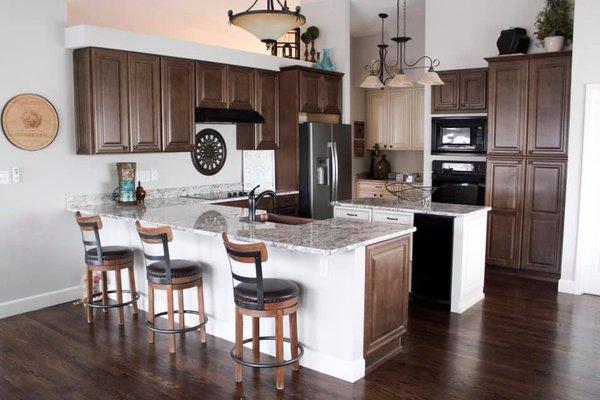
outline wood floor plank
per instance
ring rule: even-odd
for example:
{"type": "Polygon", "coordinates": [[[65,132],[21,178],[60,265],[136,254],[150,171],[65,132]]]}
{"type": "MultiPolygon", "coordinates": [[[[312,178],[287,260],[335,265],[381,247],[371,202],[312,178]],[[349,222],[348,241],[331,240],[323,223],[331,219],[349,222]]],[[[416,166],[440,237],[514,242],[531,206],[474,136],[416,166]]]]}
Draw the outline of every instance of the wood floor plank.
{"type": "Polygon", "coordinates": [[[551,284],[526,282],[514,278],[487,276],[485,300],[462,315],[411,305],[408,330],[403,340],[403,351],[366,377],[352,384],[304,368],[293,374],[290,367],[285,370],[285,390],[278,394],[275,388],[275,371],[245,369],[243,384],[234,384],[234,364],[228,355],[233,343],[208,335],[206,344],[200,344],[196,334],[191,333],[178,340],[176,354],[169,355],[167,335],[156,334],[155,344],[148,344],[144,312],[135,317],[129,308],[125,313],[125,325],[119,326],[118,313],[113,309],[107,314],[97,313],[93,325],[88,325],[81,307],[69,303],[0,320],[0,399],[236,399],[412,399],[491,399],[525,400],[530,399],[599,399],[600,386],[600,297],[558,294],[551,284]]]}

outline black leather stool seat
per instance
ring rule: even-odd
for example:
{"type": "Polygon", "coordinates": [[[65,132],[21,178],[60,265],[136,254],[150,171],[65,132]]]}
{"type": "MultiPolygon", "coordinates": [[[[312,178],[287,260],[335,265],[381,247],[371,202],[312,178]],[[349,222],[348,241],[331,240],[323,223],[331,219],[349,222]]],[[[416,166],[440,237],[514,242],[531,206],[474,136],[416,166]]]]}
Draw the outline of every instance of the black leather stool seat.
{"type": "Polygon", "coordinates": [[[102,246],[102,260],[99,260],[97,248],[93,248],[88,250],[85,255],[85,260],[88,265],[102,265],[102,262],[110,261],[114,261],[125,260],[133,257],[134,254],[132,249],[128,247],[122,246],[102,246]]]}
{"type": "MultiPolygon", "coordinates": [[[[202,270],[199,264],[188,260],[176,260],[170,260],[171,270],[171,277],[174,279],[196,276],[201,276],[202,270]]],[[[147,269],[147,275],[148,281],[155,283],[162,283],[162,281],[166,279],[166,274],[165,269],[166,263],[163,261],[148,264],[147,269]]]]}
{"type": "MultiPolygon", "coordinates": [[[[275,303],[290,300],[299,296],[299,288],[297,284],[289,280],[269,278],[267,279],[263,279],[264,299],[264,303],[275,303]]],[[[256,284],[252,283],[241,283],[234,287],[234,296],[236,304],[241,307],[252,308],[256,308],[258,303],[256,284]]]]}

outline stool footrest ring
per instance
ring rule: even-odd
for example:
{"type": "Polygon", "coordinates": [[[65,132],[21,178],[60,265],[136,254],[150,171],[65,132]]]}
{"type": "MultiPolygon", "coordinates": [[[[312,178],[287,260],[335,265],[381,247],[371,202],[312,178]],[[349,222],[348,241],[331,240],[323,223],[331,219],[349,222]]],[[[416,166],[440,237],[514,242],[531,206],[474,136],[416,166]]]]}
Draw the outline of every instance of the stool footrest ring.
{"type": "MultiPolygon", "coordinates": [[[[103,309],[118,308],[127,306],[132,304],[138,300],[141,294],[137,293],[136,292],[136,296],[129,301],[120,303],[107,304],[107,305],[100,304],[101,300],[95,300],[90,303],[86,297],[83,301],[84,305],[92,308],[103,309]]],[[[102,296],[103,292],[93,293],[92,297],[95,298],[102,296]]],[[[115,294],[118,292],[115,290],[110,290],[105,293],[108,294],[115,294]]],[[[125,294],[131,294],[131,290],[122,290],[121,292],[125,294]]]]}
{"type": "MultiPolygon", "coordinates": [[[[290,365],[298,361],[302,357],[304,353],[304,349],[302,345],[298,341],[298,349],[299,353],[297,356],[290,359],[279,362],[267,363],[261,363],[245,361],[244,359],[236,356],[235,354],[236,348],[232,348],[230,355],[233,360],[239,364],[249,367],[258,368],[276,368],[285,366],[290,365]]],[[[276,340],[276,336],[260,336],[259,341],[267,340],[272,341],[276,340]]],[[[254,339],[251,338],[243,340],[242,344],[250,343],[254,339]]],[[[291,344],[290,338],[283,338],[283,341],[291,344]]]]}
{"type": "MultiPolygon", "coordinates": [[[[173,329],[166,329],[158,328],[152,323],[146,320],[146,325],[147,329],[156,333],[171,334],[183,333],[190,332],[197,330],[204,326],[208,322],[208,318],[209,317],[205,316],[204,321],[194,326],[187,327],[183,328],[173,329]]],[[[184,310],[184,314],[190,314],[199,315],[199,312],[194,310],[184,310]]],[[[154,318],[160,317],[169,313],[167,311],[154,314],[154,318]]]]}

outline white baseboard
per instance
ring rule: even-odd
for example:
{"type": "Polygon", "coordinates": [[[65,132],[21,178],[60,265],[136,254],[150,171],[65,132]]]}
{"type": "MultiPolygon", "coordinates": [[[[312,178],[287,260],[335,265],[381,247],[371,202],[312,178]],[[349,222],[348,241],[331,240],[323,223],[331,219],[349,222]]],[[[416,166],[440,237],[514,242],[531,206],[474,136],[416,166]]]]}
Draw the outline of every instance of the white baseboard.
{"type": "Polygon", "coordinates": [[[0,319],[36,310],[63,303],[80,298],[82,290],[81,284],[72,287],[14,300],[2,303],[0,303],[0,319]]]}
{"type": "Polygon", "coordinates": [[[558,291],[562,293],[576,294],[577,295],[582,294],[577,292],[576,287],[575,281],[573,280],[560,279],[558,283],[558,291]]]}

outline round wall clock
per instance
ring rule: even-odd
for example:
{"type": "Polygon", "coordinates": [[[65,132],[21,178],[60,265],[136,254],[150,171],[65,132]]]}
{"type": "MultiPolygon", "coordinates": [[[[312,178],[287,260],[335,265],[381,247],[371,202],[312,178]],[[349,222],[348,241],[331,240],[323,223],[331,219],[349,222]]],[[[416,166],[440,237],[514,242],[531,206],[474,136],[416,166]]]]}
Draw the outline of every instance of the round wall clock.
{"type": "Polygon", "coordinates": [[[57,136],[59,128],[59,120],[57,112],[53,105],[45,98],[36,94],[21,94],[10,99],[5,106],[2,112],[1,123],[5,135],[10,142],[21,149],[31,151],[40,150],[50,145],[57,136]]]}
{"type": "Polygon", "coordinates": [[[202,130],[196,134],[196,143],[194,148],[191,153],[192,160],[197,170],[204,175],[213,175],[219,172],[225,164],[227,151],[225,142],[221,134],[215,130],[207,128],[202,130]]]}

